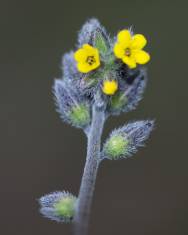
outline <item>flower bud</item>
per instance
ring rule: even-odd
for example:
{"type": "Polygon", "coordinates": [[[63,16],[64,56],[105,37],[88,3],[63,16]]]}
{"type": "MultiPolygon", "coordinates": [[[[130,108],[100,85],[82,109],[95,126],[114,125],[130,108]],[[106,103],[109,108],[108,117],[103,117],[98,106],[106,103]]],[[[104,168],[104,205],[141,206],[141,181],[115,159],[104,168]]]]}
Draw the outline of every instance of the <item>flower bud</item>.
{"type": "Polygon", "coordinates": [[[65,54],[62,59],[62,64],[63,78],[65,81],[72,85],[74,83],[78,82],[79,78],[80,80],[81,75],[77,69],[76,62],[74,59],[74,55],[73,51],[70,52],[65,54]]]}
{"type": "Polygon", "coordinates": [[[122,112],[127,112],[135,109],[139,102],[142,98],[146,85],[147,81],[147,75],[144,69],[139,69],[135,71],[128,71],[128,69],[124,64],[121,68],[121,71],[118,71],[120,77],[119,78],[119,88],[117,93],[113,96],[111,98],[108,104],[108,111],[109,113],[114,115],[118,115],[122,112]]]}
{"type": "Polygon", "coordinates": [[[144,142],[148,137],[153,128],[155,122],[148,120],[146,121],[139,121],[132,123],[130,123],[118,129],[113,131],[110,136],[105,143],[103,149],[102,156],[111,160],[116,160],[122,158],[126,158],[132,156],[133,152],[134,154],[140,146],[144,146],[144,142]]]}
{"type": "MultiPolygon", "coordinates": [[[[83,45],[84,44],[90,44],[94,46],[95,42],[95,38],[98,38],[99,35],[100,39],[107,38],[107,34],[105,29],[102,27],[100,23],[97,19],[93,18],[93,19],[88,20],[83,26],[79,33],[78,37],[78,41],[79,47],[83,45]]],[[[104,45],[103,42],[102,44],[104,45]]]]}
{"type": "Polygon", "coordinates": [[[114,95],[118,88],[118,84],[117,81],[113,80],[104,80],[102,88],[103,93],[107,95],[114,95]]]}
{"type": "Polygon", "coordinates": [[[143,94],[145,90],[147,82],[147,74],[145,69],[141,69],[137,72],[129,75],[126,82],[127,82],[129,86],[128,85],[128,89],[126,92],[127,100],[127,104],[124,109],[124,112],[127,112],[131,110],[134,110],[137,106],[139,102],[143,97],[143,94]]]}
{"type": "Polygon", "coordinates": [[[108,107],[113,114],[119,114],[123,108],[124,108],[127,103],[127,98],[125,94],[125,92],[120,92],[122,91],[118,92],[112,96],[111,97],[110,102],[108,107]]]}
{"type": "Polygon", "coordinates": [[[65,121],[71,124],[76,127],[83,128],[87,127],[89,125],[90,121],[90,108],[88,103],[82,99],[82,97],[77,94],[76,93],[67,83],[63,82],[63,80],[56,80],[55,82],[54,89],[53,89],[56,101],[57,109],[64,121],[65,121]]]}
{"type": "Polygon", "coordinates": [[[98,28],[98,29],[94,31],[93,36],[93,43],[94,47],[95,47],[99,50],[101,55],[102,55],[102,57],[106,55],[108,52],[110,45],[109,40],[107,36],[104,31],[105,30],[103,30],[100,28],[98,28]]]}
{"type": "Polygon", "coordinates": [[[69,117],[72,124],[79,127],[83,127],[89,124],[90,120],[90,115],[89,111],[88,106],[83,103],[81,103],[81,104],[73,106],[72,107],[69,113],[69,117]]]}
{"type": "Polygon", "coordinates": [[[43,216],[52,220],[54,220],[58,222],[71,222],[75,213],[77,198],[71,194],[67,192],[63,191],[64,192],[54,192],[50,194],[44,196],[39,199],[40,207],[41,205],[40,211],[43,216]]]}
{"type": "Polygon", "coordinates": [[[124,137],[124,136],[119,133],[111,135],[111,136],[105,144],[104,147],[104,153],[106,157],[107,155],[109,159],[115,160],[126,154],[128,142],[128,139],[124,137]]]}

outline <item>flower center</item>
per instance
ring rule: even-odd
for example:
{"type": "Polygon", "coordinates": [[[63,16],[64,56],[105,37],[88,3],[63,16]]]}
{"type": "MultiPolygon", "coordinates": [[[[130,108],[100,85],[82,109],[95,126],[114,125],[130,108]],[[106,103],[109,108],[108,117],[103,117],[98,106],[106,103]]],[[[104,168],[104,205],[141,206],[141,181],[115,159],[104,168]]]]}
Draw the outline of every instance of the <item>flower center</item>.
{"type": "Polygon", "coordinates": [[[130,56],[131,55],[131,51],[130,48],[126,48],[125,50],[125,54],[126,56],[130,56]]]}
{"type": "Polygon", "coordinates": [[[93,65],[96,61],[94,57],[95,56],[88,56],[86,61],[89,65],[93,65]]]}

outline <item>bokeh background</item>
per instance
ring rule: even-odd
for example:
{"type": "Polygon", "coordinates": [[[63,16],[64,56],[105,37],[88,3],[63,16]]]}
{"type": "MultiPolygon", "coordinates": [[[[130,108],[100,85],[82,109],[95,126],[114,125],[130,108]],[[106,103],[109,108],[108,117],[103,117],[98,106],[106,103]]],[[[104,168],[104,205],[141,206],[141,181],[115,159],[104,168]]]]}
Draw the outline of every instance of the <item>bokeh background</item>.
{"type": "Polygon", "coordinates": [[[55,110],[51,89],[55,77],[61,77],[61,55],[73,48],[76,42],[77,32],[85,21],[91,17],[97,17],[112,35],[122,28],[133,25],[135,32],[142,33],[147,36],[149,43],[146,49],[152,54],[152,59],[148,66],[149,74],[149,82],[143,99],[136,111],[117,117],[110,118],[106,124],[103,139],[114,128],[121,125],[130,120],[156,118],[156,128],[147,144],[147,148],[142,149],[131,159],[119,161],[104,161],[100,167],[92,209],[89,235],[117,235],[121,234],[138,235],[188,235],[188,191],[187,184],[188,178],[187,131],[187,100],[188,96],[187,51],[188,34],[187,27],[187,1],[177,0],[170,1],[158,0],[107,0],[81,1],[67,0],[39,1],[1,0],[0,5],[0,205],[0,234],[7,235],[48,235],[55,234],[69,235],[71,230],[70,225],[56,223],[43,218],[39,215],[37,199],[42,195],[57,190],[67,190],[77,195],[79,189],[86,153],[86,139],[81,130],[75,129],[62,122],[55,110]]]}

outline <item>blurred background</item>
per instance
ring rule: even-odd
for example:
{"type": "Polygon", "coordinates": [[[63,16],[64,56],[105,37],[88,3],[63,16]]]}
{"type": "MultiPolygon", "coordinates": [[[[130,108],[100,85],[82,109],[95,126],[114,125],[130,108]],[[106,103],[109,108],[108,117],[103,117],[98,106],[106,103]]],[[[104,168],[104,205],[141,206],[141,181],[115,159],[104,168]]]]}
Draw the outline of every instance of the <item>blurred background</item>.
{"type": "Polygon", "coordinates": [[[142,149],[131,159],[118,161],[105,161],[100,165],[92,209],[89,235],[113,235],[117,234],[140,235],[183,235],[188,234],[187,218],[188,212],[188,192],[187,183],[188,179],[187,131],[187,102],[188,94],[187,55],[186,51],[188,38],[187,23],[187,1],[179,0],[168,1],[160,0],[135,0],[81,1],[67,0],[39,1],[0,0],[0,173],[0,234],[7,235],[54,235],[58,234],[69,235],[71,230],[70,225],[56,223],[43,218],[38,212],[39,207],[37,200],[42,195],[57,190],[67,190],[77,195],[79,189],[86,153],[86,139],[81,130],[75,129],[62,122],[55,110],[51,89],[54,79],[61,76],[61,55],[75,47],[78,30],[89,17],[97,17],[112,36],[119,30],[132,25],[136,33],[143,33],[148,39],[147,51],[152,55],[152,60],[148,65],[149,81],[144,98],[136,110],[130,113],[110,118],[106,124],[103,139],[114,128],[119,126],[130,120],[156,118],[156,128],[148,142],[146,148],[142,149]]]}

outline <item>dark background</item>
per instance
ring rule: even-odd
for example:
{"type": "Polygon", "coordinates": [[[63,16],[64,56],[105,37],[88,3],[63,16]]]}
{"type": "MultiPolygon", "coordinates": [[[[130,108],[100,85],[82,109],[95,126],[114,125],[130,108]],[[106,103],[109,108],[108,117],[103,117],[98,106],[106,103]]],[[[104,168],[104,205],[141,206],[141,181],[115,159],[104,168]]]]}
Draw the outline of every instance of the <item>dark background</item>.
{"type": "Polygon", "coordinates": [[[70,225],[56,223],[43,218],[38,214],[38,204],[36,199],[45,194],[57,190],[67,190],[77,195],[79,188],[86,152],[86,139],[81,130],[75,129],[62,122],[55,110],[51,89],[55,77],[61,77],[61,55],[74,47],[78,30],[87,19],[96,16],[112,35],[120,29],[133,25],[135,32],[142,33],[147,36],[149,43],[146,49],[152,54],[152,59],[148,66],[149,72],[149,82],[144,98],[136,110],[126,115],[110,118],[105,125],[104,138],[114,128],[123,124],[129,120],[152,118],[156,119],[156,128],[147,144],[147,148],[141,149],[132,159],[117,161],[104,161],[101,165],[98,176],[92,210],[90,231],[91,235],[117,235],[121,234],[136,235],[183,235],[188,234],[187,214],[188,210],[188,191],[187,184],[188,176],[187,163],[187,88],[188,82],[187,67],[188,55],[186,51],[188,40],[187,23],[187,6],[186,1],[118,0],[73,1],[73,0],[36,1],[0,0],[0,157],[0,234],[7,235],[43,235],[70,234],[70,225]]]}

